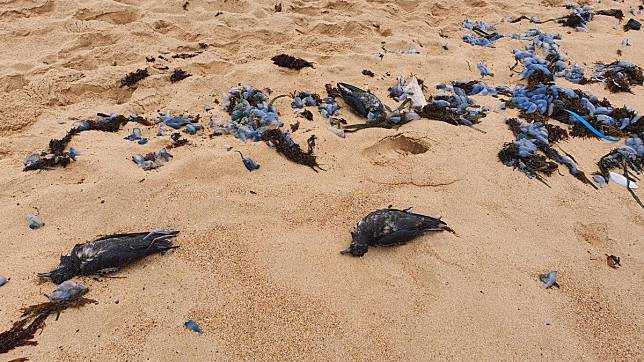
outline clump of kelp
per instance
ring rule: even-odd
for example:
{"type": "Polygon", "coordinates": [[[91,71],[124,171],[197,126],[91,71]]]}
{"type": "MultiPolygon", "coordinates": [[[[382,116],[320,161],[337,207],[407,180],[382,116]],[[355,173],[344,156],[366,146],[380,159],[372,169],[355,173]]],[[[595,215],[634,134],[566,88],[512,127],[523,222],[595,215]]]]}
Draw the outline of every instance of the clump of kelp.
{"type": "Polygon", "coordinates": [[[75,126],[61,139],[50,139],[48,150],[32,154],[24,161],[24,166],[23,171],[27,171],[43,169],[50,169],[56,167],[65,167],[70,164],[72,160],[75,160],[76,153],[73,148],[68,151],[65,151],[72,138],[84,131],[94,130],[106,132],[117,132],[120,128],[131,120],[137,121],[143,118],[134,116],[126,117],[122,115],[109,115],[98,113],[99,119],[95,120],[85,120],[77,122],[75,126]]]}
{"type": "Polygon", "coordinates": [[[137,83],[142,80],[150,76],[149,72],[148,72],[147,68],[145,69],[139,69],[134,72],[128,73],[125,77],[121,79],[121,87],[133,87],[137,83]]]}
{"type": "Polygon", "coordinates": [[[95,300],[83,297],[79,297],[74,299],[63,301],[51,301],[30,306],[22,309],[21,319],[17,320],[7,331],[0,333],[0,354],[6,353],[15,348],[28,345],[37,345],[37,341],[33,340],[36,332],[44,328],[46,319],[53,314],[57,315],[63,311],[70,308],[78,308],[87,304],[94,303],[98,303],[95,300]]]}
{"type": "Polygon", "coordinates": [[[262,133],[262,140],[268,144],[276,148],[277,152],[283,155],[291,161],[299,164],[308,166],[318,173],[318,169],[323,170],[319,165],[314,154],[316,136],[314,135],[310,136],[307,141],[307,146],[308,148],[306,152],[302,150],[301,146],[294,142],[289,133],[282,132],[280,129],[272,129],[262,133]]]}
{"type": "Polygon", "coordinates": [[[271,59],[275,65],[291,69],[300,70],[307,67],[314,68],[313,63],[310,62],[301,58],[297,58],[293,56],[285,54],[281,54],[273,57],[271,59]]]}
{"type": "Polygon", "coordinates": [[[170,82],[175,83],[192,76],[191,74],[179,68],[173,70],[173,72],[170,77],[170,82]]]}
{"type": "Polygon", "coordinates": [[[543,123],[539,122],[526,123],[516,118],[506,119],[506,123],[517,139],[510,143],[505,144],[503,148],[499,153],[499,159],[507,166],[517,168],[531,178],[535,178],[547,185],[542,175],[548,176],[558,169],[558,164],[565,165],[569,170],[571,174],[581,181],[594,187],[595,186],[578,167],[573,157],[568,154],[563,155],[553,148],[552,145],[560,136],[554,137],[550,137],[548,130],[543,123]]]}
{"type": "MultiPolygon", "coordinates": [[[[278,110],[273,103],[277,99],[284,96],[275,97],[272,101],[268,103],[268,97],[265,93],[250,86],[239,86],[231,89],[225,98],[223,108],[231,116],[231,122],[226,125],[215,120],[210,123],[215,135],[230,134],[243,141],[264,141],[275,148],[277,152],[282,154],[288,159],[293,162],[310,167],[317,172],[320,167],[314,154],[315,142],[314,134],[307,140],[308,148],[306,152],[292,140],[291,134],[282,130],[284,124],[279,118],[278,110]]],[[[310,102],[318,103],[320,97],[303,92],[295,96],[301,99],[310,98],[310,102]]]]}
{"type": "Polygon", "coordinates": [[[599,172],[593,177],[601,187],[606,186],[611,178],[611,170],[618,169],[622,170],[624,178],[627,180],[627,188],[631,195],[642,208],[644,208],[644,204],[628,185],[628,182],[634,182],[642,172],[644,168],[644,132],[631,135],[622,147],[615,149],[603,156],[597,164],[599,168],[599,172]]]}
{"type": "Polygon", "coordinates": [[[640,175],[644,167],[644,133],[640,133],[639,135],[635,134],[631,135],[625,142],[624,146],[613,150],[606,155],[602,157],[598,163],[601,177],[602,175],[607,181],[609,178],[609,172],[614,169],[625,168],[632,178],[636,178],[635,174],[640,175]]]}

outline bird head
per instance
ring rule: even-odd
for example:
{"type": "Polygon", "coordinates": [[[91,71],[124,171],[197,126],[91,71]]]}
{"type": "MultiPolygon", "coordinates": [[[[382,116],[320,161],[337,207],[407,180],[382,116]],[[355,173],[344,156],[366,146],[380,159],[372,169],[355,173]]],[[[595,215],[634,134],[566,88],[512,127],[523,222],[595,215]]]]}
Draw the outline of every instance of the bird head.
{"type": "Polygon", "coordinates": [[[71,279],[75,275],[78,270],[77,266],[72,262],[72,258],[68,256],[62,256],[60,265],[55,269],[50,272],[37,273],[38,277],[51,279],[55,284],[59,284],[65,281],[71,279]]]}
{"type": "Polygon", "coordinates": [[[368,244],[362,234],[357,232],[352,232],[352,241],[349,247],[341,251],[341,254],[349,254],[353,256],[357,256],[360,257],[367,253],[368,248],[368,244]]]}

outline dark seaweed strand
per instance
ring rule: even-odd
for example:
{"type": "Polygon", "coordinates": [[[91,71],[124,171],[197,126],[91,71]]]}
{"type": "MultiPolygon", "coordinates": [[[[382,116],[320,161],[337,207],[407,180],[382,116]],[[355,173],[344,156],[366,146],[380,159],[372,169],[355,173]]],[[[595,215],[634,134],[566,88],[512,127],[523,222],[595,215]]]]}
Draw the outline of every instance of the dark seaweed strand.
{"type": "Polygon", "coordinates": [[[291,145],[282,131],[278,129],[272,129],[264,132],[262,135],[262,140],[275,147],[278,153],[282,154],[291,161],[299,164],[311,167],[315,172],[319,172],[317,169],[323,170],[318,163],[314,154],[315,142],[316,137],[313,134],[307,141],[308,151],[304,152],[299,145],[294,143],[291,145]]]}
{"type": "Polygon", "coordinates": [[[58,313],[69,308],[77,308],[90,303],[98,303],[95,300],[82,297],[71,301],[61,302],[48,302],[30,306],[22,309],[22,318],[14,323],[10,329],[4,332],[0,333],[0,354],[6,353],[18,347],[29,345],[37,345],[37,341],[33,340],[37,331],[44,328],[47,317],[54,313],[58,313]]]}
{"type": "Polygon", "coordinates": [[[548,132],[548,141],[553,144],[558,142],[562,140],[567,140],[569,137],[567,130],[563,129],[563,128],[556,125],[545,123],[545,127],[548,132]]]}
{"type": "Polygon", "coordinates": [[[628,174],[628,166],[626,161],[624,159],[623,166],[624,171],[623,175],[627,180],[627,187],[626,187],[628,191],[642,209],[644,209],[644,205],[637,195],[635,193],[630,187],[629,183],[631,179],[629,175],[628,174]]]}
{"type": "MultiPolygon", "coordinates": [[[[28,171],[42,169],[50,169],[56,167],[67,167],[71,162],[72,158],[69,152],[64,151],[74,136],[78,135],[82,131],[76,127],[68,131],[68,132],[62,139],[50,139],[48,152],[41,152],[42,159],[38,162],[29,165],[24,167],[22,171],[28,171]],[[53,157],[44,157],[49,155],[53,157]]],[[[96,130],[106,132],[116,132],[129,121],[127,117],[120,115],[108,121],[98,122],[94,120],[86,121],[89,125],[88,130],[96,130]]],[[[107,117],[107,115],[98,113],[102,117],[107,117]]]]}

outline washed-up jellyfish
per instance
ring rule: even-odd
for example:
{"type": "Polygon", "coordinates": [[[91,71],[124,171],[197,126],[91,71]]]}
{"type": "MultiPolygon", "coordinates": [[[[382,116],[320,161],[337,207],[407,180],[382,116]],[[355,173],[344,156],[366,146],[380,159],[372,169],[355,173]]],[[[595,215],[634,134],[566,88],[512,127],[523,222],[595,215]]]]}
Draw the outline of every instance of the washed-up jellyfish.
{"type": "Polygon", "coordinates": [[[203,332],[199,325],[193,320],[189,320],[185,322],[184,325],[185,328],[190,330],[199,334],[202,334],[203,332]]]}
{"type": "Polygon", "coordinates": [[[59,302],[68,301],[75,298],[79,297],[83,295],[88,292],[88,287],[70,280],[67,280],[62,283],[49,295],[49,299],[54,302],[59,302]]]}
{"type": "Polygon", "coordinates": [[[29,221],[29,225],[30,229],[35,230],[40,228],[45,225],[45,224],[40,217],[31,213],[26,213],[25,218],[29,221]]]}

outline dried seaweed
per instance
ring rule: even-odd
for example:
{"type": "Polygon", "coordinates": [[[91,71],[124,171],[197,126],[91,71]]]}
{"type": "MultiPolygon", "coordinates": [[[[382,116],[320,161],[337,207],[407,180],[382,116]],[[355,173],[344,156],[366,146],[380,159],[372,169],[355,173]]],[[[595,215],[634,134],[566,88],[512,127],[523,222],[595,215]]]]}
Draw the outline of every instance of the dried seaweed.
{"type": "Polygon", "coordinates": [[[372,71],[367,69],[363,69],[362,72],[363,75],[371,77],[374,77],[375,75],[372,71]]]}
{"type": "Polygon", "coordinates": [[[553,144],[558,142],[562,140],[566,140],[570,137],[569,136],[568,132],[564,129],[558,126],[550,124],[545,124],[545,128],[547,129],[548,133],[548,141],[553,144]]]}
{"type": "Polygon", "coordinates": [[[137,83],[142,80],[146,78],[150,75],[147,69],[148,68],[144,69],[139,69],[126,75],[122,80],[121,78],[121,87],[127,86],[128,87],[133,87],[137,83]]]}
{"type": "Polygon", "coordinates": [[[291,69],[300,70],[303,68],[309,67],[314,68],[313,63],[310,62],[303,59],[284,54],[280,54],[271,58],[274,64],[283,67],[291,69]]]}
{"type": "Polygon", "coordinates": [[[180,53],[172,55],[172,58],[179,59],[187,59],[195,57],[200,54],[202,53],[200,52],[197,52],[193,53],[180,53]]]}
{"type": "Polygon", "coordinates": [[[47,317],[52,314],[61,312],[69,308],[77,308],[92,303],[98,303],[95,300],[82,297],[73,300],[61,302],[47,302],[30,306],[22,309],[22,314],[21,319],[15,322],[10,329],[4,332],[0,333],[0,354],[6,353],[18,347],[29,345],[37,345],[37,341],[33,340],[37,331],[44,328],[47,317]]]}
{"type": "Polygon", "coordinates": [[[173,143],[165,148],[170,149],[181,147],[188,144],[190,142],[186,139],[184,137],[183,139],[181,134],[177,132],[174,132],[170,137],[173,143]]]}
{"type": "Polygon", "coordinates": [[[312,135],[307,141],[308,151],[304,152],[299,145],[292,140],[289,135],[278,129],[271,129],[262,133],[262,140],[268,144],[276,148],[277,152],[282,154],[291,161],[299,164],[311,167],[317,173],[318,169],[323,170],[319,165],[314,154],[316,135],[312,135]]]}
{"type": "Polygon", "coordinates": [[[277,3],[279,4],[275,4],[274,9],[275,12],[282,12],[283,8],[282,3],[277,3]]]}
{"type": "Polygon", "coordinates": [[[311,111],[304,109],[300,114],[306,119],[310,121],[314,120],[313,119],[313,115],[311,111]]]}
{"type": "Polygon", "coordinates": [[[170,81],[173,83],[180,81],[189,77],[192,76],[192,75],[185,71],[179,68],[175,68],[173,72],[170,77],[170,81]]]}

